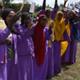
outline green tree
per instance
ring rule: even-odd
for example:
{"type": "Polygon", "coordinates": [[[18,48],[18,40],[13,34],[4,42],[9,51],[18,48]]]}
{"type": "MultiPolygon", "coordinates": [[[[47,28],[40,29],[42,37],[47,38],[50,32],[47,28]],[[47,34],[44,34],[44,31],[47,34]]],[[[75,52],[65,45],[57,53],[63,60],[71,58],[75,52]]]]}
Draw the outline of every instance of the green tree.
{"type": "Polygon", "coordinates": [[[5,7],[8,3],[9,5],[11,1],[14,1],[12,0],[3,0],[3,4],[5,7]]]}

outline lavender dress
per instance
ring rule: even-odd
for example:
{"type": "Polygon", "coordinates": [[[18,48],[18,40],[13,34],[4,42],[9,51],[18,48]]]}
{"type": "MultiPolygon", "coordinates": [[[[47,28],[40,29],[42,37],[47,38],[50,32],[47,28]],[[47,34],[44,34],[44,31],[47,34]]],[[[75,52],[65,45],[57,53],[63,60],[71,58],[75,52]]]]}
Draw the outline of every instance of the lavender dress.
{"type": "Polygon", "coordinates": [[[52,44],[52,49],[53,55],[54,67],[53,65],[54,72],[54,76],[61,72],[61,57],[60,52],[61,54],[61,49],[60,42],[58,41],[54,41],[52,44]]]}
{"type": "Polygon", "coordinates": [[[0,80],[7,80],[7,44],[5,43],[6,38],[8,37],[8,35],[10,34],[10,31],[8,30],[8,28],[6,28],[5,30],[0,30],[0,80]],[[5,57],[5,60],[4,60],[4,57],[5,57]],[[4,62],[5,61],[5,62],[4,62]]]}
{"type": "Polygon", "coordinates": [[[32,30],[27,28],[24,26],[20,25],[19,29],[20,33],[20,35],[17,35],[17,45],[16,43],[17,53],[18,59],[16,60],[18,60],[17,64],[18,66],[17,65],[18,71],[18,80],[33,80],[34,79],[33,76],[33,64],[34,50],[33,41],[31,36],[32,34],[32,30]]]}
{"type": "Polygon", "coordinates": [[[18,80],[18,71],[15,57],[16,55],[16,50],[17,52],[16,47],[17,35],[16,34],[12,34],[9,38],[11,40],[11,44],[9,45],[8,46],[8,50],[7,61],[8,59],[7,66],[7,71],[8,69],[7,76],[7,80],[18,80]],[[14,47],[14,45],[15,45],[15,46],[14,47]]]}
{"type": "MultiPolygon", "coordinates": [[[[49,47],[48,45],[48,66],[47,77],[50,78],[54,76],[54,70],[53,66],[54,68],[54,63],[53,52],[52,45],[49,47]]],[[[51,33],[51,28],[50,30],[48,26],[45,28],[46,32],[46,40],[49,41],[50,40],[50,36],[52,32],[51,33]]]]}

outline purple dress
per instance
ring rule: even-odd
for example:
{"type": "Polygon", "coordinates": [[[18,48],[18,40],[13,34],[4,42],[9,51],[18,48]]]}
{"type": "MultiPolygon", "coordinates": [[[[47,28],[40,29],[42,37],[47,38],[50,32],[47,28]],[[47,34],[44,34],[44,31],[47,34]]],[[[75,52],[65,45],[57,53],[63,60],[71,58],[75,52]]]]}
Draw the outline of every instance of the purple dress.
{"type": "Polygon", "coordinates": [[[33,76],[33,64],[34,50],[33,42],[32,38],[31,34],[32,36],[32,30],[27,28],[24,26],[20,25],[19,30],[20,31],[20,35],[17,35],[17,42],[16,46],[17,50],[18,62],[17,61],[18,75],[18,80],[33,80],[34,79],[33,76]]]}
{"type": "MultiPolygon", "coordinates": [[[[47,77],[50,78],[53,76],[54,76],[54,68],[53,70],[54,65],[54,61],[53,58],[54,60],[53,55],[53,53],[52,44],[51,47],[48,47],[48,66],[47,77]]],[[[47,27],[45,28],[46,32],[46,40],[49,41],[50,39],[51,29],[50,29],[47,27]]]]}
{"type": "MultiPolygon", "coordinates": [[[[48,67],[48,47],[47,40],[45,46],[46,44],[46,50],[44,59],[44,63],[41,65],[37,65],[36,60],[35,58],[34,61],[34,80],[46,80],[47,79],[48,67]]],[[[44,29],[45,34],[46,32],[46,30],[44,29]]]]}
{"type": "Polygon", "coordinates": [[[61,60],[62,65],[65,64],[66,65],[70,63],[70,53],[71,55],[70,50],[70,39],[66,30],[63,35],[64,40],[62,41],[67,41],[68,42],[68,46],[65,53],[64,54],[61,58],[63,59],[61,59],[62,61],[61,60]]]}
{"type": "Polygon", "coordinates": [[[52,43],[52,47],[53,59],[54,65],[53,66],[54,72],[54,76],[61,72],[61,57],[60,52],[61,54],[61,49],[60,42],[59,41],[55,41],[52,43]]]}
{"type": "Polygon", "coordinates": [[[0,30],[0,80],[7,80],[7,44],[5,42],[6,39],[10,33],[9,29],[7,28],[4,30],[0,30]],[[5,56],[5,60],[4,58],[5,56]]]}
{"type": "Polygon", "coordinates": [[[79,25],[75,24],[74,19],[70,20],[69,19],[71,26],[71,32],[70,39],[71,37],[70,48],[70,60],[69,64],[74,64],[76,62],[76,58],[77,48],[77,43],[76,39],[77,35],[75,34],[77,34],[77,30],[78,26],[79,25]]]}
{"type": "Polygon", "coordinates": [[[9,71],[7,72],[7,80],[18,80],[18,69],[17,69],[17,64],[15,64],[15,54],[16,54],[16,51],[17,51],[16,48],[14,45],[16,44],[16,41],[17,41],[17,35],[14,34],[12,34],[12,36],[10,38],[11,39],[11,45],[8,45],[8,49],[10,49],[11,51],[8,50],[8,57],[7,57],[8,62],[7,62],[7,70],[9,71]],[[11,56],[9,55],[9,52],[11,53],[11,56]],[[13,51],[11,52],[11,51],[13,51]]]}

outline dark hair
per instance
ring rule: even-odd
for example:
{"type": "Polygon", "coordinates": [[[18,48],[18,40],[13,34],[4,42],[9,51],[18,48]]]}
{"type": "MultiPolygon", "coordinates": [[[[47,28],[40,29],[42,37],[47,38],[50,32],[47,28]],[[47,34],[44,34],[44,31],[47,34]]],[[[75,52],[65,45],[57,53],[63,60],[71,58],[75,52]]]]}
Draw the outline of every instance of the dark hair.
{"type": "Polygon", "coordinates": [[[46,10],[45,13],[45,14],[47,17],[51,17],[51,11],[50,10],[46,10]]]}
{"type": "Polygon", "coordinates": [[[12,10],[13,12],[14,10],[10,8],[6,8],[2,10],[1,17],[4,19],[2,20],[6,20],[6,18],[12,10]]]}
{"type": "Polygon", "coordinates": [[[26,23],[24,23],[25,19],[26,21],[31,20],[31,17],[29,13],[27,12],[23,12],[21,16],[21,23],[22,25],[26,23]]]}

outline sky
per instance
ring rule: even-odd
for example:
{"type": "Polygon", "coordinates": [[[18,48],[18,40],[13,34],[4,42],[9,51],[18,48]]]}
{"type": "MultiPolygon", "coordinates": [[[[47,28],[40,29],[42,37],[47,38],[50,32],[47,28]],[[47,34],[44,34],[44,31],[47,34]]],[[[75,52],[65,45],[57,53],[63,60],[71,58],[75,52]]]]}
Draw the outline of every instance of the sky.
{"type": "MultiPolygon", "coordinates": [[[[43,2],[43,0],[27,0],[27,1],[29,1],[30,3],[35,2],[36,4],[42,5],[43,2]]],[[[46,0],[47,5],[50,5],[52,7],[54,6],[54,2],[55,0],[46,0]]],[[[68,0],[68,3],[74,3],[80,1],[80,0],[68,0]]],[[[62,4],[64,2],[64,0],[58,0],[58,3],[59,5],[62,4]]],[[[18,2],[23,2],[23,0],[14,0],[14,2],[18,3],[18,2]]],[[[25,0],[26,1],[26,0],[25,0]]]]}

